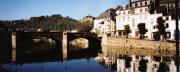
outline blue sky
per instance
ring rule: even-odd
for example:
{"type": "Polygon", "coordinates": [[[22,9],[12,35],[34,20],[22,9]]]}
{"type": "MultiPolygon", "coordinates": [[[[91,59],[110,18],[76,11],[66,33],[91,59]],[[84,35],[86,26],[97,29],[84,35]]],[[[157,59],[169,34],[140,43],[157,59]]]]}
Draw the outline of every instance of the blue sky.
{"type": "Polygon", "coordinates": [[[116,7],[118,5],[125,5],[127,4],[129,0],[0,0],[0,20],[9,20],[24,19],[28,19],[33,16],[40,16],[45,15],[43,16],[55,14],[60,14],[64,16],[69,16],[75,19],[80,19],[84,16],[88,15],[97,16],[101,13],[107,9],[112,7],[116,7]]]}

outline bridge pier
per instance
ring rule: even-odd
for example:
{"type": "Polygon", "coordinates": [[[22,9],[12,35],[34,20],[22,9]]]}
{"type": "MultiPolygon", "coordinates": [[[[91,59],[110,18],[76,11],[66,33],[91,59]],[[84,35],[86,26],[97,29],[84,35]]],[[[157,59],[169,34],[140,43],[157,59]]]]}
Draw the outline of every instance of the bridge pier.
{"type": "Polygon", "coordinates": [[[67,58],[67,44],[68,46],[67,41],[67,33],[63,32],[63,36],[62,47],[63,55],[63,59],[66,60],[67,58]]]}
{"type": "Polygon", "coordinates": [[[12,48],[15,49],[16,47],[16,34],[14,33],[12,33],[12,48]]]}
{"type": "Polygon", "coordinates": [[[16,60],[16,33],[11,33],[12,40],[11,38],[12,42],[12,62],[15,62],[16,60]]]}

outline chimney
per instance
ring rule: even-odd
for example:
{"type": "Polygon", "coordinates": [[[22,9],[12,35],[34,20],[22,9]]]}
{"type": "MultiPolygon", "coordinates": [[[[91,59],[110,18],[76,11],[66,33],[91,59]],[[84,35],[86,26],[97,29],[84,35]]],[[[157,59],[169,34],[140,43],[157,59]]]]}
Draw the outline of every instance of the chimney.
{"type": "Polygon", "coordinates": [[[132,7],[132,2],[133,1],[129,0],[129,6],[131,14],[135,13],[134,12],[133,8],[132,7]]]}
{"type": "Polygon", "coordinates": [[[132,2],[133,1],[129,0],[129,7],[132,8],[132,2]]]}

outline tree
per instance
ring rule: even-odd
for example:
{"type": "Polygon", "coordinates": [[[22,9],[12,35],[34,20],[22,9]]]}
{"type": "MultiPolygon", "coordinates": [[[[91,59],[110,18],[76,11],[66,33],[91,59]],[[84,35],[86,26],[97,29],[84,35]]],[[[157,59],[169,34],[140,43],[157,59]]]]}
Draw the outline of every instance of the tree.
{"type": "Polygon", "coordinates": [[[139,23],[138,26],[137,25],[140,35],[140,39],[144,39],[144,35],[147,31],[146,26],[145,28],[145,23],[139,23]]]}
{"type": "Polygon", "coordinates": [[[158,72],[166,72],[167,71],[167,67],[165,62],[161,62],[157,71],[158,72]]]}
{"type": "Polygon", "coordinates": [[[79,24],[78,28],[78,32],[90,32],[91,31],[93,27],[93,23],[89,21],[85,21],[87,22],[83,22],[79,24]]]}
{"type": "Polygon", "coordinates": [[[88,23],[82,24],[77,20],[73,19],[69,17],[63,17],[62,15],[58,14],[53,14],[55,15],[47,16],[31,17],[31,18],[27,20],[23,20],[22,18],[22,20],[8,21],[0,21],[0,25],[2,24],[7,25],[9,25],[7,26],[11,28],[8,30],[19,31],[25,32],[23,31],[30,32],[35,32],[39,30],[39,29],[43,31],[48,32],[52,30],[53,31],[60,31],[60,32],[64,31],[68,31],[77,30],[79,28],[83,28],[81,29],[85,28],[86,30],[84,31],[88,30],[90,31],[92,25],[86,24],[88,23]],[[84,27],[81,27],[82,26],[84,27]]]}
{"type": "Polygon", "coordinates": [[[131,34],[130,26],[129,25],[125,25],[124,28],[125,33],[126,37],[127,39],[130,32],[131,34]]]}
{"type": "Polygon", "coordinates": [[[146,72],[147,70],[147,66],[148,60],[146,60],[143,58],[141,58],[140,62],[139,60],[139,65],[138,70],[141,72],[146,72]]]}
{"type": "Polygon", "coordinates": [[[166,31],[165,30],[166,28],[164,24],[165,23],[165,19],[164,21],[162,17],[158,17],[157,20],[158,25],[157,26],[158,30],[157,34],[158,32],[161,37],[162,35],[163,40],[166,40],[166,31]]]}

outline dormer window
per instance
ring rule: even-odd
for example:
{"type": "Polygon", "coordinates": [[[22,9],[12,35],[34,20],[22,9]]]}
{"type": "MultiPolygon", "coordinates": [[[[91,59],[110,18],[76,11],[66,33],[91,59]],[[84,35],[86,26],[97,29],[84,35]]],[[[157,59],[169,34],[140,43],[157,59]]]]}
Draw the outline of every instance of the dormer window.
{"type": "Polygon", "coordinates": [[[145,5],[147,5],[147,2],[145,2],[145,5]]]}
{"type": "Polygon", "coordinates": [[[143,1],[142,4],[143,7],[145,5],[145,1],[143,1]]]}
{"type": "Polygon", "coordinates": [[[140,2],[140,6],[144,5],[142,4],[144,3],[140,2]]]}
{"type": "Polygon", "coordinates": [[[139,4],[135,3],[135,7],[138,7],[138,5],[139,4]]]}

